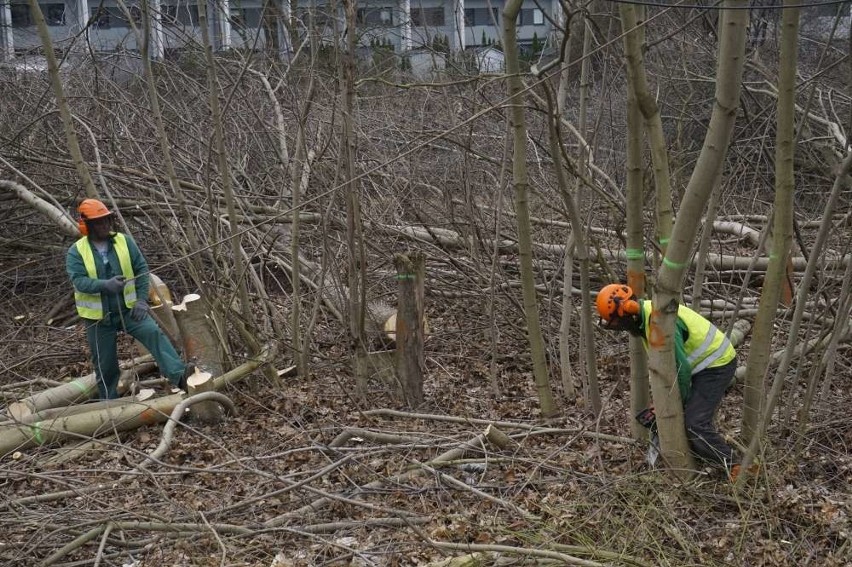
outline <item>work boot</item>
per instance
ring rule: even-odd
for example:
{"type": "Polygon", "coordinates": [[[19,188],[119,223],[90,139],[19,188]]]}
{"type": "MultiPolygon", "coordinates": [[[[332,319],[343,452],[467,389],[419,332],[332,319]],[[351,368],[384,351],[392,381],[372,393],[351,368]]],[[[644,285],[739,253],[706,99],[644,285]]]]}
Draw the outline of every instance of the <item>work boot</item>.
{"type": "Polygon", "coordinates": [[[188,386],[187,381],[188,377],[195,373],[196,368],[195,364],[187,364],[185,370],[183,374],[180,378],[177,387],[183,391],[188,393],[188,386]]]}
{"type": "MultiPolygon", "coordinates": [[[[735,463],[731,468],[729,472],[729,478],[732,483],[736,482],[739,475],[743,473],[742,467],[740,463],[735,463]]],[[[753,477],[758,475],[760,471],[760,465],[757,463],[752,463],[746,470],[746,474],[753,477]]]]}

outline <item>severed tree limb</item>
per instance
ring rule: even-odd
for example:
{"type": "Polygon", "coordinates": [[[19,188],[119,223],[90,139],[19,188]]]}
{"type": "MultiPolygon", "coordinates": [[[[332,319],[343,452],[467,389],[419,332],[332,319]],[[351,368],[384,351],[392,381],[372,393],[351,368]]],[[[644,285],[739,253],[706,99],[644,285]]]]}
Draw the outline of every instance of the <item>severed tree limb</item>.
{"type": "Polygon", "coordinates": [[[22,425],[0,427],[0,456],[16,450],[86,437],[90,437],[118,431],[126,431],[145,425],[164,422],[183,396],[179,394],[154,399],[149,402],[134,401],[117,407],[109,407],[99,410],[22,425]]]}
{"type": "Polygon", "coordinates": [[[42,421],[60,418],[87,412],[103,410],[103,409],[119,407],[132,403],[143,401],[153,396],[154,390],[150,389],[143,389],[135,396],[124,398],[105,400],[83,404],[78,404],[45,409],[25,416],[19,420],[19,424],[29,424],[42,421]]]}
{"type": "MultiPolygon", "coordinates": [[[[426,464],[434,464],[457,459],[463,456],[467,451],[481,451],[487,442],[491,443],[501,449],[507,447],[503,445],[505,436],[489,424],[488,428],[482,433],[431,460],[426,464]]],[[[264,525],[270,527],[281,526],[295,518],[303,517],[305,514],[312,513],[329,505],[336,500],[343,500],[354,504],[363,505],[349,498],[333,495],[326,495],[298,509],[268,520],[264,525]]],[[[380,488],[389,483],[393,484],[400,483],[407,479],[422,473],[424,469],[416,468],[394,476],[389,479],[382,479],[371,482],[361,488],[361,492],[380,488]]],[[[314,492],[321,492],[314,489],[308,489],[314,492]]]]}
{"type": "Polygon", "coordinates": [[[465,423],[473,425],[489,425],[509,429],[515,428],[538,434],[543,433],[580,433],[582,436],[633,445],[637,441],[631,438],[622,437],[582,430],[581,429],[547,428],[540,425],[515,422],[500,421],[435,414],[428,414],[414,413],[388,409],[376,409],[363,411],[364,416],[373,416],[396,417],[458,423],[465,423]]]}
{"type": "MultiPolygon", "coordinates": [[[[67,383],[35,394],[29,397],[10,404],[7,409],[8,414],[15,420],[22,421],[30,414],[46,409],[64,406],[92,398],[97,392],[96,378],[94,373],[77,378],[67,383]]],[[[132,376],[149,371],[152,358],[149,354],[148,356],[138,357],[128,362],[122,363],[123,369],[119,378],[119,391],[124,391],[132,376]]]]}
{"type": "Polygon", "coordinates": [[[78,227],[63,210],[59,209],[53,204],[39,197],[25,187],[13,181],[5,180],[0,180],[0,189],[6,189],[12,191],[18,198],[49,218],[61,231],[64,235],[77,239],[80,235],[78,227]]]}
{"type": "Polygon", "coordinates": [[[440,549],[446,549],[473,552],[492,552],[509,553],[522,556],[556,560],[569,565],[577,565],[583,567],[605,567],[612,564],[610,563],[605,564],[572,556],[565,553],[540,549],[502,545],[492,544],[468,544],[437,541],[428,538],[427,543],[440,549]]]}
{"type": "MultiPolygon", "coordinates": [[[[167,418],[169,420],[164,430],[162,439],[157,448],[146,456],[146,458],[129,472],[144,470],[152,463],[158,462],[168,449],[173,441],[174,431],[187,408],[196,403],[204,403],[208,401],[214,401],[223,405],[230,416],[236,413],[236,407],[228,397],[218,392],[207,392],[178,401],[167,418]]],[[[47,494],[42,494],[21,498],[3,503],[0,508],[12,508],[35,502],[44,502],[60,500],[65,498],[76,497],[96,492],[104,488],[100,485],[93,485],[83,488],[63,491],[47,494]]],[[[126,482],[135,477],[131,475],[126,475],[118,480],[115,485],[126,482]]],[[[169,398],[180,398],[178,394],[169,398]]],[[[158,398],[162,400],[167,398],[158,398]]]]}
{"type": "Polygon", "coordinates": [[[371,431],[358,428],[347,428],[339,434],[329,443],[328,447],[335,448],[343,446],[354,437],[368,439],[376,443],[393,444],[418,443],[421,440],[416,438],[371,431]]]}
{"type": "Polygon", "coordinates": [[[427,465],[420,463],[416,463],[419,467],[435,476],[441,480],[458,488],[470,492],[479,497],[492,502],[530,521],[541,521],[540,517],[512,503],[490,495],[451,476],[427,465]]]}

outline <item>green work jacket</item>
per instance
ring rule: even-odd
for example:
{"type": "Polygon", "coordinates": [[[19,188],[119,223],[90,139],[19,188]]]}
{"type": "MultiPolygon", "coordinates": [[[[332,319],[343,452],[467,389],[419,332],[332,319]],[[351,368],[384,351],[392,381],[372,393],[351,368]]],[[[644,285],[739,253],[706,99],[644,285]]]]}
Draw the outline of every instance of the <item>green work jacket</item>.
{"type": "Polygon", "coordinates": [[[115,313],[132,308],[138,297],[147,298],[149,285],[148,267],[144,257],[132,237],[121,233],[113,233],[108,242],[107,254],[108,260],[106,264],[87,237],[81,238],[70,247],[66,256],[66,269],[75,291],[75,301],[79,315],[84,319],[95,320],[102,320],[105,313],[115,313]],[[115,276],[123,276],[129,280],[121,295],[104,293],[104,282],[115,276]]]}

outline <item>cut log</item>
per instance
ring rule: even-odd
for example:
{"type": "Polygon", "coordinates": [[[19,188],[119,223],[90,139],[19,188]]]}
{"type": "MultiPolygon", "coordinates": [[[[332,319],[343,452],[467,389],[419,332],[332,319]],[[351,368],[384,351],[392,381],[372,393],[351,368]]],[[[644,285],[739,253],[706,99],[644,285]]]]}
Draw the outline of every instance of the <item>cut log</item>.
{"type": "Polygon", "coordinates": [[[135,396],[127,398],[122,398],[110,400],[105,400],[89,403],[50,408],[33,413],[23,417],[19,422],[23,424],[29,424],[41,421],[51,420],[87,412],[123,406],[129,403],[134,403],[140,401],[144,401],[154,396],[154,389],[143,389],[135,396]]]}
{"type": "MultiPolygon", "coordinates": [[[[65,384],[35,394],[29,397],[10,404],[7,409],[9,416],[18,421],[24,421],[26,417],[36,412],[51,408],[61,407],[80,402],[96,397],[98,392],[95,374],[91,374],[77,378],[65,384]]],[[[122,364],[123,368],[119,380],[119,393],[124,393],[136,375],[148,371],[154,367],[151,356],[136,359],[122,364]]]]}
{"type": "Polygon", "coordinates": [[[146,425],[165,422],[174,408],[183,400],[183,395],[171,395],[144,402],[134,400],[117,407],[111,407],[64,417],[41,421],[26,425],[0,427],[0,457],[15,451],[34,446],[51,444],[67,440],[79,440],[81,436],[94,437],[119,431],[127,431],[146,425]]]}

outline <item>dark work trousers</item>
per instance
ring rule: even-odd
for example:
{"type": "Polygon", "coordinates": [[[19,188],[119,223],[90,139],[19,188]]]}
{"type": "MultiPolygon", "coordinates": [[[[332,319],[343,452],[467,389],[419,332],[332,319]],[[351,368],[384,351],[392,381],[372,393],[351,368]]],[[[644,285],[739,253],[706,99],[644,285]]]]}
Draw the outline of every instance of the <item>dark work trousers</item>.
{"type": "Polygon", "coordinates": [[[724,366],[704,369],[692,377],[691,395],[684,408],[684,417],[688,440],[692,451],[700,458],[713,464],[719,464],[729,467],[735,458],[734,452],[717,431],[713,423],[714,416],[733,377],[736,369],[736,358],[724,366]]]}
{"type": "Polygon", "coordinates": [[[140,321],[131,320],[129,309],[122,309],[120,313],[109,313],[100,321],[85,321],[86,332],[95,370],[100,399],[113,399],[118,397],[117,389],[120,372],[117,350],[117,335],[120,330],[124,330],[140,342],[153,356],[161,373],[173,384],[178,385],[186,367],[173,346],[154,320],[148,314],[140,321]]]}

